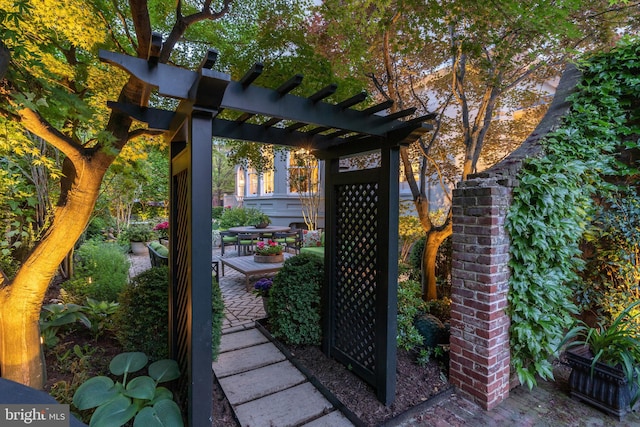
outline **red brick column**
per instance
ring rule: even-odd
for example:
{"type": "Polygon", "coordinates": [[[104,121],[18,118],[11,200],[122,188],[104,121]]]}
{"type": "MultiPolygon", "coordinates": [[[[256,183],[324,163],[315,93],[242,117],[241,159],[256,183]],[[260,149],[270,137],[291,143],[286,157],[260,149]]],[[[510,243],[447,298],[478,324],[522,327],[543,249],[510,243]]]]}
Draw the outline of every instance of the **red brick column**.
{"type": "Polygon", "coordinates": [[[453,238],[450,370],[450,382],[464,394],[489,411],[509,395],[510,361],[509,332],[510,320],[506,314],[509,272],[507,264],[509,259],[509,240],[504,227],[505,219],[511,197],[511,188],[500,185],[496,179],[479,179],[460,183],[454,192],[453,203],[453,238]]]}

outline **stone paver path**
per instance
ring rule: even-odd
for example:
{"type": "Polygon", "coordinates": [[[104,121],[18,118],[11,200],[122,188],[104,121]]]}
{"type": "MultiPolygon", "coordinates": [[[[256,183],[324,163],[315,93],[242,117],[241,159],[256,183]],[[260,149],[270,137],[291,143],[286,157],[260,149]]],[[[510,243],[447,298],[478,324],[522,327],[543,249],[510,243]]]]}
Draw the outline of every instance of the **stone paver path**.
{"type": "MultiPolygon", "coordinates": [[[[244,290],[244,276],[228,268],[220,284],[225,304],[225,315],[220,358],[212,366],[242,426],[260,427],[283,426],[332,427],[348,426],[353,425],[321,395],[306,379],[254,326],[255,320],[265,316],[261,299],[244,290]]],[[[630,414],[622,421],[618,421],[590,406],[570,398],[563,387],[567,378],[555,382],[542,382],[531,391],[521,387],[512,390],[509,398],[489,413],[454,392],[444,396],[419,411],[406,414],[385,427],[439,426],[443,427],[528,426],[570,427],[595,426],[640,427],[640,415],[638,411],[630,414]]],[[[131,277],[150,267],[148,255],[142,256],[131,256],[131,277]]],[[[212,259],[219,257],[219,249],[214,251],[212,259]]],[[[228,251],[224,256],[236,256],[228,251]]]]}

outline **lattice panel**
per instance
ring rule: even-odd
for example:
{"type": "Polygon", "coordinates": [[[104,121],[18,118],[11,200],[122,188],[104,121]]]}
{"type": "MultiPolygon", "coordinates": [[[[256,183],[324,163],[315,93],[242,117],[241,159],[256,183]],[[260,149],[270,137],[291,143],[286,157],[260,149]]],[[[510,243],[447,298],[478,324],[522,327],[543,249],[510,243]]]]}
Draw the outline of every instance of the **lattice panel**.
{"type": "Polygon", "coordinates": [[[175,291],[177,328],[176,334],[177,344],[177,353],[176,358],[182,374],[179,380],[178,391],[180,403],[186,405],[188,397],[188,387],[191,375],[188,371],[189,365],[189,344],[190,330],[189,319],[191,307],[191,299],[188,272],[189,265],[188,236],[189,225],[188,220],[189,195],[188,188],[188,170],[184,170],[175,176],[175,190],[176,228],[178,232],[176,238],[176,260],[175,267],[176,271],[175,278],[176,287],[175,291]]]}
{"type": "Polygon", "coordinates": [[[375,355],[376,345],[375,329],[376,325],[377,258],[378,198],[378,183],[360,183],[339,186],[337,190],[336,223],[336,241],[338,252],[336,263],[336,281],[334,346],[366,369],[374,372],[376,365],[375,355]]]}

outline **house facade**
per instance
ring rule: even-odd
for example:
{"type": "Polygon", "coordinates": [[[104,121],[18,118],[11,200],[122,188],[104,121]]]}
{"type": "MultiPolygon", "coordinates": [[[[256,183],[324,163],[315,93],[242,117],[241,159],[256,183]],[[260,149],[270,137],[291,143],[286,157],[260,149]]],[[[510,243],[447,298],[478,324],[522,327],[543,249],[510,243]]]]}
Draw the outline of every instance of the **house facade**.
{"type": "Polygon", "coordinates": [[[302,199],[314,193],[315,188],[310,188],[308,180],[320,190],[318,209],[317,228],[324,228],[324,199],[321,194],[324,184],[324,162],[314,160],[309,163],[309,154],[303,150],[297,150],[275,155],[273,159],[273,169],[265,171],[261,174],[254,169],[236,165],[236,188],[235,197],[229,201],[229,204],[259,209],[270,217],[273,225],[306,229],[303,211],[306,212],[302,199]]]}

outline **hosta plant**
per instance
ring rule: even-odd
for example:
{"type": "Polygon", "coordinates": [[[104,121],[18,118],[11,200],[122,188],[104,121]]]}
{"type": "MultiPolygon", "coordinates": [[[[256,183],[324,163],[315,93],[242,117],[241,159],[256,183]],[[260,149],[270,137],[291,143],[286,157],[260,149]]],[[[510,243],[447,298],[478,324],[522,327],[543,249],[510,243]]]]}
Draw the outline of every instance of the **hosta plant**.
{"type": "Polygon", "coordinates": [[[90,426],[122,426],[134,417],[133,427],[179,427],[184,425],[179,407],[173,400],[173,396],[170,390],[157,384],[177,379],[180,375],[177,363],[173,360],[165,359],[156,361],[148,366],[148,376],[138,376],[128,381],[129,374],[139,371],[147,365],[148,359],[143,352],[127,352],[115,356],[109,366],[110,372],[116,376],[122,376],[122,381],[114,382],[110,377],[100,376],[89,379],[78,388],[73,398],[73,404],[80,410],[96,408],[90,420],[90,426]]]}

